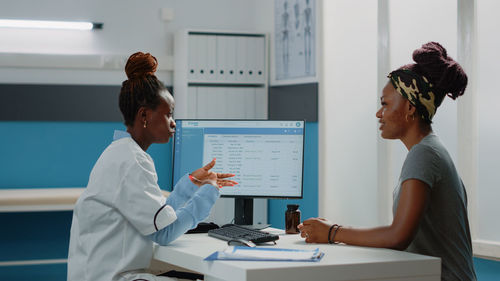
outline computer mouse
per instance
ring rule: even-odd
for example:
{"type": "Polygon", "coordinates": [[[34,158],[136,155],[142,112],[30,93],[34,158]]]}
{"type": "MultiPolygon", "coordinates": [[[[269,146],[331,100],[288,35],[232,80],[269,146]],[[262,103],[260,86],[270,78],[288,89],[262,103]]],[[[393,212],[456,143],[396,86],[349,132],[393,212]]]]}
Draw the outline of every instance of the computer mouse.
{"type": "Polygon", "coordinates": [[[256,247],[256,244],[251,241],[241,238],[238,238],[230,240],[227,242],[229,246],[241,246],[252,247],[256,247]]]}

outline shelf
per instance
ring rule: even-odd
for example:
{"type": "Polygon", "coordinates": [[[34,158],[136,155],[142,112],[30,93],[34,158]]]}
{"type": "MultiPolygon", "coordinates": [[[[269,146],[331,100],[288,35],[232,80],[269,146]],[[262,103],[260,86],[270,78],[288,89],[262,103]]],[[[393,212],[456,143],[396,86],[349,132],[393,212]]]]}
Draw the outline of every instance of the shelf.
{"type": "Polygon", "coordinates": [[[0,190],[0,212],[20,212],[43,211],[73,210],[76,201],[85,188],[37,188],[35,189],[6,189],[0,190]]]}
{"type": "Polygon", "coordinates": [[[175,62],[173,77],[174,83],[173,88],[176,101],[176,107],[175,118],[182,119],[190,118],[195,119],[267,119],[268,97],[267,93],[268,81],[268,34],[262,33],[215,30],[180,30],[175,34],[174,47],[175,62]]]}
{"type": "Polygon", "coordinates": [[[187,86],[206,86],[211,87],[209,86],[218,87],[264,87],[267,86],[263,83],[258,83],[238,82],[225,82],[209,81],[211,82],[203,81],[189,81],[187,86]]]}
{"type": "MultiPolygon", "coordinates": [[[[6,189],[0,190],[0,212],[25,212],[48,211],[56,211],[73,210],[75,204],[79,196],[81,195],[85,188],[32,188],[28,189],[6,189]]],[[[162,192],[166,197],[171,193],[162,190],[162,192]]]]}

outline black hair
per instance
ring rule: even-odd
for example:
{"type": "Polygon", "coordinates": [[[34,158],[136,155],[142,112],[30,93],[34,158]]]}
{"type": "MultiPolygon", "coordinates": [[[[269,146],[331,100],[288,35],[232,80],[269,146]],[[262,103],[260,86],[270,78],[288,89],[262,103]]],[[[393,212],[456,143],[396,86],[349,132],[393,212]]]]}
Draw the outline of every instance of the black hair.
{"type": "Polygon", "coordinates": [[[158,64],[157,59],[149,53],[136,52],[130,56],[125,66],[125,70],[128,80],[123,81],[119,97],[119,107],[124,119],[125,126],[133,126],[137,113],[140,107],[145,107],[154,109],[161,103],[161,92],[166,90],[164,86],[157,78],[154,74],[156,71],[158,64]]]}
{"type": "MultiPolygon", "coordinates": [[[[416,63],[406,65],[399,68],[400,69],[408,69],[418,74],[427,78],[432,85],[433,83],[434,93],[438,101],[437,106],[440,105],[445,96],[448,96],[454,100],[464,94],[468,82],[468,78],[461,66],[457,62],[447,55],[446,49],[440,44],[436,42],[429,42],[413,52],[413,59],[416,63]]],[[[431,122],[429,119],[429,125],[431,122]]]]}

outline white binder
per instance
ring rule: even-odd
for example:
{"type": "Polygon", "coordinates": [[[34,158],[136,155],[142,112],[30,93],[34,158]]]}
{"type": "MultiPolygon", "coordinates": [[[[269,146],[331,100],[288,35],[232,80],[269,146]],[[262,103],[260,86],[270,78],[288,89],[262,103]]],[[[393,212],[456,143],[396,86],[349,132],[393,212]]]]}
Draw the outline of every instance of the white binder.
{"type": "Polygon", "coordinates": [[[207,48],[208,50],[207,42],[208,36],[206,35],[192,35],[198,38],[197,41],[197,55],[196,53],[198,64],[198,68],[197,79],[195,79],[199,82],[208,80],[207,79],[208,57],[207,58],[208,54],[207,48]]]}
{"type": "Polygon", "coordinates": [[[255,88],[255,118],[258,119],[266,119],[267,117],[268,102],[267,101],[266,88],[262,87],[258,87],[260,88],[255,88]]]}
{"type": "Polygon", "coordinates": [[[247,49],[246,53],[247,63],[247,77],[246,82],[253,83],[257,80],[256,77],[256,53],[257,41],[258,37],[248,37],[246,38],[247,44],[246,43],[247,49]]]}
{"type": "Polygon", "coordinates": [[[228,118],[226,112],[227,107],[231,105],[226,100],[226,87],[207,87],[207,95],[209,99],[208,104],[212,109],[209,115],[209,118],[220,119],[228,118]]]}
{"type": "Polygon", "coordinates": [[[209,99],[206,91],[207,87],[197,87],[196,103],[197,107],[197,117],[195,118],[202,118],[200,119],[206,118],[210,118],[209,115],[210,110],[209,109],[209,99]]]}
{"type": "Polygon", "coordinates": [[[236,39],[236,51],[237,71],[237,75],[236,81],[246,82],[248,81],[248,77],[247,54],[246,56],[247,50],[247,37],[245,36],[237,36],[236,39]]]}
{"type": "Polygon", "coordinates": [[[227,64],[226,73],[226,81],[230,82],[234,82],[237,81],[237,37],[235,36],[226,36],[226,47],[227,45],[225,57],[226,55],[226,66],[227,64]]]}
{"type": "Polygon", "coordinates": [[[196,118],[209,119],[219,119],[228,118],[226,113],[227,107],[226,109],[227,102],[225,98],[225,88],[221,87],[201,87],[201,85],[198,89],[197,99],[198,117],[196,118]]]}
{"type": "Polygon", "coordinates": [[[216,80],[220,82],[226,81],[228,76],[228,62],[229,58],[227,55],[228,49],[229,47],[227,43],[228,36],[217,35],[216,37],[217,59],[216,80]]]}
{"type": "Polygon", "coordinates": [[[205,79],[210,82],[212,82],[216,81],[217,76],[216,72],[217,68],[217,45],[216,36],[207,36],[206,39],[206,44],[207,48],[206,53],[207,62],[206,67],[206,72],[205,79]]]}
{"type": "Polygon", "coordinates": [[[190,35],[188,37],[188,81],[192,81],[197,79],[199,70],[198,69],[199,64],[198,61],[198,36],[190,35]]]}
{"type": "Polygon", "coordinates": [[[188,108],[187,114],[187,118],[197,118],[198,107],[197,100],[197,93],[198,87],[192,86],[188,86],[187,98],[188,108]]]}
{"type": "Polygon", "coordinates": [[[265,83],[266,79],[266,70],[266,62],[265,64],[266,59],[265,38],[263,37],[257,37],[256,40],[256,47],[255,49],[256,53],[255,57],[256,69],[256,77],[255,81],[259,83],[265,83]]]}
{"type": "Polygon", "coordinates": [[[243,118],[250,119],[256,119],[256,96],[255,92],[256,88],[249,87],[247,88],[240,88],[244,90],[243,94],[244,96],[245,112],[245,116],[243,116],[243,118]]]}
{"type": "Polygon", "coordinates": [[[227,104],[226,113],[226,118],[239,119],[244,119],[246,116],[246,107],[249,105],[245,102],[246,100],[247,88],[239,87],[227,87],[225,93],[226,100],[227,104]]]}

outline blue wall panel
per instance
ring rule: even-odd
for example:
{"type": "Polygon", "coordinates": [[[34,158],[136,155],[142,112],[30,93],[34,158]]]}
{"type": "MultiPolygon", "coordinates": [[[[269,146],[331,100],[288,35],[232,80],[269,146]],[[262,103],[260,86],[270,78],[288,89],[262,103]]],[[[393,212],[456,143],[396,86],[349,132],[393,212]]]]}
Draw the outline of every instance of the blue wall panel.
{"type": "Polygon", "coordinates": [[[66,259],[68,251],[70,231],[72,216],[72,211],[62,211],[60,212],[37,212],[15,213],[0,213],[0,222],[2,225],[2,231],[0,231],[0,262],[5,261],[35,260],[38,259],[66,259]]]}
{"type": "Polygon", "coordinates": [[[485,259],[478,258],[474,258],[474,264],[477,276],[477,280],[480,281],[499,281],[500,279],[500,261],[489,260],[485,259]]]}
{"type": "MultiPolygon", "coordinates": [[[[0,131],[2,135],[0,139],[0,189],[17,188],[83,187],[87,185],[89,175],[93,166],[102,152],[112,141],[114,129],[125,130],[125,126],[118,122],[0,122],[0,131]]],[[[171,180],[171,157],[172,145],[168,144],[154,144],[147,150],[154,160],[159,179],[160,187],[170,190],[171,180]]]]}
{"type": "Polygon", "coordinates": [[[5,281],[63,281],[67,280],[67,266],[65,263],[63,264],[31,265],[13,266],[4,267],[0,266],[0,280],[5,281]]]}

